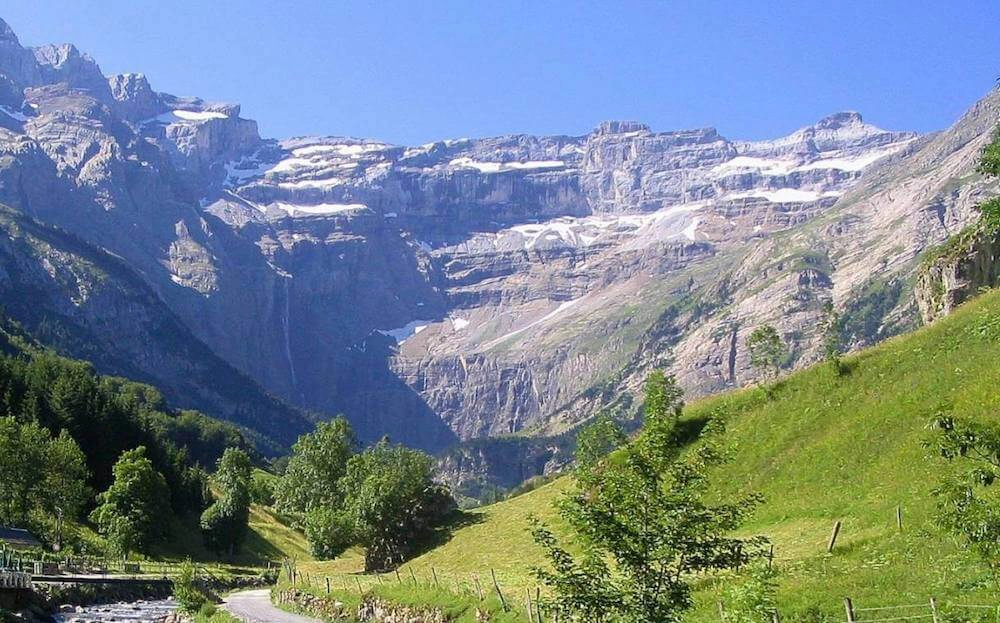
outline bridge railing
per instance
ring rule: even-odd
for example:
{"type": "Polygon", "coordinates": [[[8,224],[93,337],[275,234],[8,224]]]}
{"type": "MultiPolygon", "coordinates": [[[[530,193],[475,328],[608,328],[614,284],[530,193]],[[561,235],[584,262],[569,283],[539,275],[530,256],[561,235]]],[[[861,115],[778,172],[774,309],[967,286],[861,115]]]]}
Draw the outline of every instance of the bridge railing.
{"type": "Polygon", "coordinates": [[[31,574],[25,572],[5,570],[0,570],[0,589],[32,589],[32,578],[31,574]]]}

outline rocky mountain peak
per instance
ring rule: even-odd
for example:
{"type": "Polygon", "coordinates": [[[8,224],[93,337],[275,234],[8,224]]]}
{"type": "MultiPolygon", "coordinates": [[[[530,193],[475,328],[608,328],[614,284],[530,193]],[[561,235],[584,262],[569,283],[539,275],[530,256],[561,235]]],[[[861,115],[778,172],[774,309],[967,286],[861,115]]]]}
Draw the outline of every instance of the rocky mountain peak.
{"type": "Polygon", "coordinates": [[[22,47],[16,35],[6,22],[0,19],[0,97],[8,103],[19,103],[21,99],[20,92],[25,87],[37,84],[40,80],[39,71],[33,54],[28,50],[22,47]]]}
{"type": "Polygon", "coordinates": [[[7,43],[20,46],[18,38],[13,30],[6,21],[0,18],[0,42],[7,43]]]}
{"type": "Polygon", "coordinates": [[[635,121],[612,120],[601,122],[594,132],[596,134],[616,134],[639,133],[651,133],[650,127],[647,124],[635,121]]]}
{"type": "Polygon", "coordinates": [[[44,82],[50,84],[65,83],[74,88],[89,90],[96,97],[106,102],[110,101],[110,91],[106,80],[100,68],[94,59],[71,44],[47,45],[32,49],[44,82]]]}
{"type": "Polygon", "coordinates": [[[140,73],[127,73],[109,76],[107,80],[112,96],[117,103],[117,107],[121,115],[128,120],[134,122],[153,117],[159,114],[163,111],[159,96],[154,92],[145,76],[140,73]]]}
{"type": "Polygon", "coordinates": [[[816,123],[814,127],[826,129],[838,129],[844,126],[851,125],[858,125],[864,123],[861,114],[855,111],[844,111],[835,113],[823,118],[816,123]]]}
{"type": "Polygon", "coordinates": [[[71,63],[88,63],[96,65],[92,57],[80,51],[74,44],[48,44],[33,48],[32,50],[38,63],[42,65],[46,65],[50,66],[54,69],[59,69],[71,63]]]}

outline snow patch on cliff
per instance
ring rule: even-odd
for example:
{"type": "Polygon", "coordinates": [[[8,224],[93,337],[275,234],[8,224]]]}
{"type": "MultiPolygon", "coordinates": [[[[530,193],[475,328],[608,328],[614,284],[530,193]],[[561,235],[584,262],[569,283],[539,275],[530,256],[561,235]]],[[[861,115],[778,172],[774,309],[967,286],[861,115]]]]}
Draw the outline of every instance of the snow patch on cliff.
{"type": "Polygon", "coordinates": [[[177,109],[162,114],[150,119],[144,120],[143,125],[154,123],[168,124],[181,123],[197,123],[228,118],[227,114],[216,111],[199,111],[177,109]]]}
{"type": "Polygon", "coordinates": [[[267,205],[275,207],[286,212],[292,217],[306,215],[328,215],[367,210],[367,206],[363,204],[346,204],[324,203],[311,205],[295,204],[284,202],[275,202],[267,205]]]}
{"type": "Polygon", "coordinates": [[[537,320],[531,322],[523,327],[510,332],[483,345],[483,350],[488,350],[502,343],[507,340],[541,324],[549,322],[577,304],[585,297],[574,299],[560,303],[556,308],[537,320]]]}
{"type": "Polygon", "coordinates": [[[377,332],[393,338],[399,345],[403,344],[406,340],[422,331],[435,321],[431,320],[415,320],[399,328],[386,330],[377,330],[377,332]]]}
{"type": "Polygon", "coordinates": [[[729,195],[725,198],[731,199],[762,198],[773,203],[800,203],[817,201],[823,198],[838,197],[843,193],[836,191],[828,191],[822,192],[789,188],[783,188],[775,190],[758,189],[729,195]]]}
{"type": "Polygon", "coordinates": [[[524,249],[530,250],[543,245],[561,244],[578,248],[590,246],[603,240],[617,239],[623,236],[634,236],[654,227],[658,227],[657,234],[668,237],[686,235],[686,230],[680,226],[686,222],[684,215],[710,205],[709,200],[674,205],[651,213],[619,215],[604,214],[581,217],[561,217],[540,223],[517,225],[490,235],[498,246],[520,241],[524,249]]]}
{"type": "Polygon", "coordinates": [[[532,161],[520,162],[516,161],[506,162],[487,162],[477,161],[467,157],[454,158],[449,162],[449,166],[460,168],[470,168],[475,169],[482,173],[500,173],[510,171],[550,170],[563,168],[567,165],[562,160],[540,161],[532,161]]]}

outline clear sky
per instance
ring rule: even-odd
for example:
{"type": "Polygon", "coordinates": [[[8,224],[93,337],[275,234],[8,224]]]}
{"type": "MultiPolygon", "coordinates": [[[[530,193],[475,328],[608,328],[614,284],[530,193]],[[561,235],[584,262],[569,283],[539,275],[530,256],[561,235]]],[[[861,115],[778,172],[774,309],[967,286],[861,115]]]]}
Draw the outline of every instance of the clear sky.
{"type": "Polygon", "coordinates": [[[157,90],[243,104],[243,116],[257,119],[265,136],[324,134],[370,137],[403,144],[416,144],[439,139],[512,133],[583,134],[605,119],[640,119],[658,130],[714,126],[730,138],[760,139],[784,134],[838,110],[859,110],[869,122],[888,128],[927,131],[945,127],[993,86],[1000,73],[1000,3],[996,0],[739,1],[681,0],[657,2],[536,0],[390,1],[67,0],[6,1],[0,12],[27,45],[70,41],[96,58],[106,73],[142,71],[157,90]]]}

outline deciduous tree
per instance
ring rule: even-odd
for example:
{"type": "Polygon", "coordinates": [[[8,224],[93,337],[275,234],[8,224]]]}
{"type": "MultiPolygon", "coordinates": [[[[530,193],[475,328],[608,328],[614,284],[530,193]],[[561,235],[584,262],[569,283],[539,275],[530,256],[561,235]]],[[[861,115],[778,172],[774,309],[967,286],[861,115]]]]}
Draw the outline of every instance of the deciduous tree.
{"type": "Polygon", "coordinates": [[[967,548],[976,554],[989,571],[996,584],[1000,589],[1000,500],[992,487],[1000,476],[1000,426],[990,423],[958,419],[943,414],[936,417],[932,423],[936,434],[926,444],[947,460],[961,465],[962,469],[945,477],[933,493],[937,500],[937,522],[945,529],[959,536],[967,548]]]}
{"type": "Polygon", "coordinates": [[[761,373],[765,379],[772,380],[776,379],[783,360],[787,353],[786,348],[777,330],[772,325],[762,325],[753,331],[747,339],[747,347],[749,351],[751,365],[761,373]]]}
{"type": "Polygon", "coordinates": [[[251,482],[253,475],[253,466],[248,455],[243,450],[236,448],[228,448],[218,462],[214,480],[220,491],[219,498],[202,513],[201,526],[207,545],[218,553],[227,552],[231,555],[237,551],[245,539],[248,527],[251,482]]]}
{"type": "Polygon", "coordinates": [[[77,519],[91,494],[86,484],[88,476],[85,455],[65,430],[54,440],[48,430],[33,422],[22,423],[10,417],[0,418],[0,508],[0,524],[27,526],[42,532],[55,523],[55,517],[61,513],[66,519],[77,519]]]}
{"type": "MultiPolygon", "coordinates": [[[[383,441],[348,460],[347,472],[339,484],[344,503],[341,511],[315,524],[331,535],[335,545],[357,544],[365,548],[365,571],[386,571],[403,562],[421,540],[429,537],[434,527],[440,524],[456,507],[449,490],[433,482],[433,459],[424,453],[383,441]]],[[[340,553],[331,548],[330,554],[340,553]]]]}
{"type": "Polygon", "coordinates": [[[169,490],[165,480],[145,455],[146,449],[142,446],[123,453],[113,467],[113,481],[110,487],[98,496],[98,506],[90,516],[101,534],[105,536],[112,551],[126,558],[131,552],[140,551],[164,537],[171,513],[169,502],[169,490]]]}
{"type": "Polygon", "coordinates": [[[357,444],[353,431],[345,418],[340,417],[319,424],[314,432],[301,436],[292,448],[292,453],[283,475],[276,484],[274,492],[275,506],[279,511],[296,517],[301,525],[306,514],[314,509],[339,507],[341,500],[336,484],[345,474],[348,460],[357,444]]]}
{"type": "Polygon", "coordinates": [[[726,459],[719,442],[721,423],[711,424],[696,447],[683,453],[676,421],[680,410],[680,392],[672,378],[656,373],[647,382],[646,421],[641,437],[612,455],[596,462],[583,462],[575,472],[577,486],[559,504],[559,513],[569,527],[581,553],[572,555],[545,525],[535,520],[532,534],[547,556],[549,566],[535,570],[538,578],[553,590],[549,605],[564,620],[604,623],[661,623],[678,621],[691,604],[690,578],[697,573],[733,568],[748,561],[763,539],[741,539],[730,536],[760,500],[754,494],[734,501],[708,501],[708,471],[726,459]]]}

